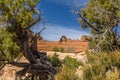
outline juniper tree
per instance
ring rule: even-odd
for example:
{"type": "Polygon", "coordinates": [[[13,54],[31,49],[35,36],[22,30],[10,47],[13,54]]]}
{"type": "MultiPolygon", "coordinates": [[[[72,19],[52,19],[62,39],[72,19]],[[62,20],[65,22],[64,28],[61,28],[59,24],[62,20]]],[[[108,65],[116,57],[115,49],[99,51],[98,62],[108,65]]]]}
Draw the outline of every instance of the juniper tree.
{"type": "Polygon", "coordinates": [[[41,21],[41,15],[37,9],[36,7],[39,1],[40,0],[0,0],[0,25],[1,23],[0,32],[0,55],[2,56],[0,59],[1,62],[4,63],[4,61],[9,64],[11,64],[15,66],[22,67],[23,67],[23,69],[17,72],[16,75],[16,80],[18,79],[18,76],[21,80],[21,77],[25,75],[27,73],[31,74],[30,75],[31,80],[33,80],[36,78],[34,77],[39,77],[39,80],[48,80],[46,79],[54,80],[54,76],[53,76],[56,72],[56,71],[53,66],[49,63],[47,59],[46,54],[38,51],[36,50],[38,49],[34,48],[34,44],[37,38],[37,34],[39,34],[42,30],[35,35],[31,35],[30,29],[35,26],[35,25],[41,21]],[[15,62],[15,58],[19,57],[21,55],[20,53],[30,62],[28,63],[18,63],[16,60],[15,62]]]}
{"type": "Polygon", "coordinates": [[[99,52],[100,51],[113,51],[120,48],[120,32],[119,34],[120,25],[119,27],[120,21],[120,0],[89,0],[89,1],[86,6],[86,7],[81,9],[81,11],[76,11],[77,13],[80,18],[80,22],[82,26],[82,28],[90,28],[90,33],[91,31],[92,37],[93,37],[91,43],[90,41],[90,46],[95,49],[95,51],[99,52]]]}

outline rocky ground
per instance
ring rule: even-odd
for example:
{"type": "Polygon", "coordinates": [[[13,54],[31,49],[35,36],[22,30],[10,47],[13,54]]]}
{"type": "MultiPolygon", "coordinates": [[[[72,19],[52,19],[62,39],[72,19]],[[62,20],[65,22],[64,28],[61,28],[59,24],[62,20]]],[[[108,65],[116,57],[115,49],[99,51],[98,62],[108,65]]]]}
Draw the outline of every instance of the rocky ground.
{"type": "MultiPolygon", "coordinates": [[[[0,72],[0,80],[14,80],[16,71],[19,71],[21,68],[10,65],[7,64],[0,72]]],[[[83,61],[81,62],[86,63],[87,59],[85,53],[86,52],[76,53],[78,54],[72,53],[63,53],[57,52],[56,53],[61,60],[62,60],[67,56],[74,58],[75,58],[79,61],[83,61]]],[[[82,74],[82,68],[80,65],[79,67],[76,71],[76,74],[79,76],[83,75],[82,74]]],[[[48,51],[47,54],[47,56],[52,56],[55,52],[51,51],[48,51]]],[[[29,62],[23,57],[18,61],[23,62],[29,62]]]]}
{"type": "Polygon", "coordinates": [[[47,51],[47,56],[52,56],[55,52],[57,54],[60,60],[62,60],[66,57],[69,56],[69,57],[77,59],[77,60],[82,62],[85,63],[86,63],[87,58],[85,54],[85,52],[77,53],[65,53],[57,52],[49,51],[48,53],[47,51]]]}
{"type": "MultiPolygon", "coordinates": [[[[0,73],[0,80],[14,80],[15,78],[15,73],[23,68],[18,67],[8,64],[0,71],[1,75],[0,73]]],[[[18,61],[21,62],[29,62],[23,57],[18,61]]]]}

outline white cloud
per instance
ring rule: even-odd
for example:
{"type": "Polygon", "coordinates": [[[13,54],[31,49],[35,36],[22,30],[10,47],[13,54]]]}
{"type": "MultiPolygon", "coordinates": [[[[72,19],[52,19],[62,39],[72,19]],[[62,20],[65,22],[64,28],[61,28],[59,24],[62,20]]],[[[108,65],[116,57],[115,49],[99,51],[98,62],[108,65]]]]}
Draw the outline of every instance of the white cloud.
{"type": "Polygon", "coordinates": [[[54,41],[58,41],[62,35],[64,35],[68,38],[75,39],[80,39],[82,35],[91,35],[89,33],[84,31],[85,30],[81,31],[77,30],[68,28],[66,28],[63,26],[55,25],[51,24],[47,24],[49,25],[46,25],[46,30],[43,31],[41,35],[42,35],[42,36],[45,40],[54,41]]]}

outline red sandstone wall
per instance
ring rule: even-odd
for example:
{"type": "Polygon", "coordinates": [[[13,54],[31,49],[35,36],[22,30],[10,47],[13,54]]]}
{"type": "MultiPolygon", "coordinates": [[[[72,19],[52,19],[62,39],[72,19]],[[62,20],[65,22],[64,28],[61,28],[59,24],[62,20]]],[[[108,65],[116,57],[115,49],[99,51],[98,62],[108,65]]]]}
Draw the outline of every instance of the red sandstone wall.
{"type": "Polygon", "coordinates": [[[88,47],[88,42],[81,41],[77,40],[79,41],[75,41],[63,42],[51,42],[39,41],[37,42],[37,46],[38,50],[43,51],[51,51],[54,49],[52,48],[59,47],[57,48],[63,47],[65,50],[71,47],[74,48],[74,52],[76,52],[76,53],[85,51],[88,47]]]}

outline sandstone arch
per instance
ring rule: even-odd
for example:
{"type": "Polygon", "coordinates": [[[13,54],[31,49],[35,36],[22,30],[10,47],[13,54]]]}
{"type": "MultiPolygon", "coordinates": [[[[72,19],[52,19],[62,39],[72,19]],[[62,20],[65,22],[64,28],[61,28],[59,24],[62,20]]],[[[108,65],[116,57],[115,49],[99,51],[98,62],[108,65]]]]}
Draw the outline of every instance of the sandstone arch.
{"type": "Polygon", "coordinates": [[[63,35],[60,39],[59,42],[67,42],[67,37],[63,35]]]}

